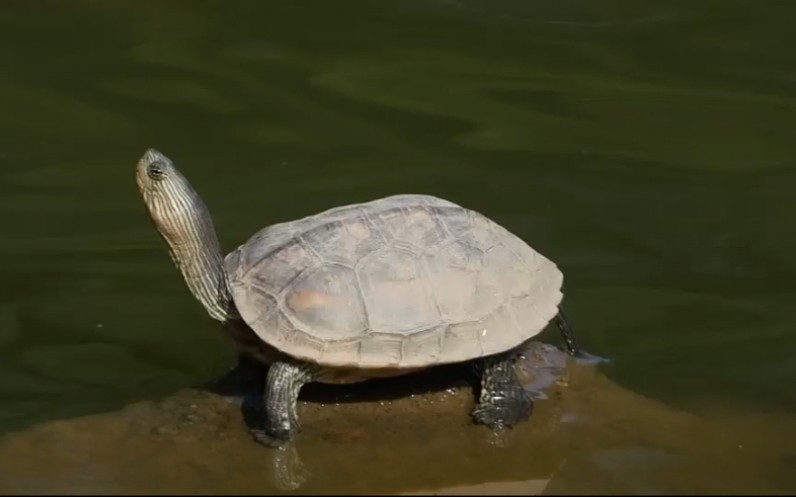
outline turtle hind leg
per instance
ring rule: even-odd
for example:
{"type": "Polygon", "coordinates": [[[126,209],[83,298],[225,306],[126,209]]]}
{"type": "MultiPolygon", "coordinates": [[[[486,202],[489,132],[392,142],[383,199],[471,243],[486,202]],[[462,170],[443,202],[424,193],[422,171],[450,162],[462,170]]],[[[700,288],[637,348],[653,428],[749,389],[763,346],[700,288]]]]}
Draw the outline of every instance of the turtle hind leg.
{"type": "Polygon", "coordinates": [[[585,357],[585,355],[578,343],[576,335],[567,318],[562,305],[558,305],[558,312],[554,319],[556,325],[559,329],[565,342],[569,355],[576,357],[585,357]]]}
{"type": "Polygon", "coordinates": [[[580,361],[593,364],[603,362],[611,362],[607,359],[593,355],[583,350],[579,345],[575,334],[567,319],[562,306],[559,304],[559,311],[554,320],[562,335],[566,344],[568,354],[580,361]]]}
{"type": "Polygon", "coordinates": [[[262,418],[263,424],[261,428],[252,429],[251,433],[256,441],[270,447],[278,447],[288,443],[300,429],[297,412],[297,403],[300,390],[305,384],[312,381],[317,375],[319,370],[318,366],[312,364],[289,361],[277,361],[270,366],[267,372],[264,393],[264,414],[262,418]]]}
{"type": "Polygon", "coordinates": [[[486,425],[496,431],[511,427],[530,417],[533,407],[533,400],[523,387],[518,378],[514,369],[512,356],[508,353],[486,357],[474,361],[473,366],[480,379],[480,390],[479,399],[471,414],[477,423],[486,425]]]}

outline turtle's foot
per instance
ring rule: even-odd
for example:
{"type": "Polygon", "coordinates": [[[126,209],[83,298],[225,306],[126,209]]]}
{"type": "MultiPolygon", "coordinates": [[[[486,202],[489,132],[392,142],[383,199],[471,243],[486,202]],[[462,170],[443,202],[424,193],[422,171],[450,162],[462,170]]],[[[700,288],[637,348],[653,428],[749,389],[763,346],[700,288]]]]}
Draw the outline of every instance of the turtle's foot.
{"type": "Polygon", "coordinates": [[[504,428],[510,428],[519,423],[529,418],[533,409],[533,402],[526,393],[525,395],[517,395],[516,398],[506,399],[499,398],[479,402],[471,413],[477,422],[488,426],[494,430],[500,430],[504,428]]]}
{"type": "Polygon", "coordinates": [[[493,430],[498,431],[504,428],[510,428],[530,417],[533,407],[533,401],[529,393],[523,388],[516,375],[510,355],[483,358],[475,363],[481,379],[481,390],[479,401],[471,413],[477,423],[487,425],[493,430]]]}
{"type": "Polygon", "coordinates": [[[285,429],[272,431],[268,431],[264,429],[256,428],[258,429],[249,429],[250,433],[254,440],[261,444],[271,448],[279,448],[288,444],[292,438],[295,430],[285,429]]]}

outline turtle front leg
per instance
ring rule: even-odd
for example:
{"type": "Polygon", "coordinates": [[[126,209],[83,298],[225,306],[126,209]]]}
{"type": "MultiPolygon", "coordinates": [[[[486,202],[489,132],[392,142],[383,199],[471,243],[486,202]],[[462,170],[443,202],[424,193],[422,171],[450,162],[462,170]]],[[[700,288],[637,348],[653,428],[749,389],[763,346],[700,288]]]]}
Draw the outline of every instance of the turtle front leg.
{"type": "Polygon", "coordinates": [[[500,354],[479,359],[474,361],[473,365],[480,379],[480,392],[479,401],[471,413],[477,423],[484,424],[496,431],[511,427],[530,417],[533,407],[533,401],[520,382],[515,371],[511,354],[500,354]]]}
{"type": "Polygon", "coordinates": [[[278,361],[271,364],[267,374],[264,392],[264,406],[263,427],[250,430],[256,441],[270,447],[279,447],[289,442],[300,429],[297,413],[297,402],[299,393],[302,386],[313,380],[317,373],[318,367],[311,364],[289,361],[278,361]]]}

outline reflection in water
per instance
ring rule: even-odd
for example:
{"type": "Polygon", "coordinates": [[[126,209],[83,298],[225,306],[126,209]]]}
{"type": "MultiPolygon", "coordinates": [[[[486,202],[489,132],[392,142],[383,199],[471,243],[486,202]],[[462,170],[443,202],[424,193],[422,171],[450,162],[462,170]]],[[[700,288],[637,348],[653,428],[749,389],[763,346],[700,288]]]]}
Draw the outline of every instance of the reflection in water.
{"type": "Polygon", "coordinates": [[[296,490],[302,487],[310,475],[307,469],[301,460],[298,450],[294,445],[286,445],[274,450],[273,459],[274,457],[273,466],[274,470],[273,475],[273,480],[276,487],[280,490],[296,490]]]}

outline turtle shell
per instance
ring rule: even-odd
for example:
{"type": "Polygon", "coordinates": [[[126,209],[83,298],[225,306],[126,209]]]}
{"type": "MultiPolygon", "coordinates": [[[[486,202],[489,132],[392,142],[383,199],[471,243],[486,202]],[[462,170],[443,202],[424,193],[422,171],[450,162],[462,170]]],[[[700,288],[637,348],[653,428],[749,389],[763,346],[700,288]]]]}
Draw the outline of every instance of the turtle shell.
{"type": "Polygon", "coordinates": [[[292,357],[333,367],[384,368],[414,368],[464,361],[509,350],[539,333],[558,312],[563,276],[555,264],[502,227],[477,212],[429,195],[396,195],[372,201],[335,208],[294,221],[265,227],[225,258],[229,286],[240,315],[263,341],[292,357]]]}

